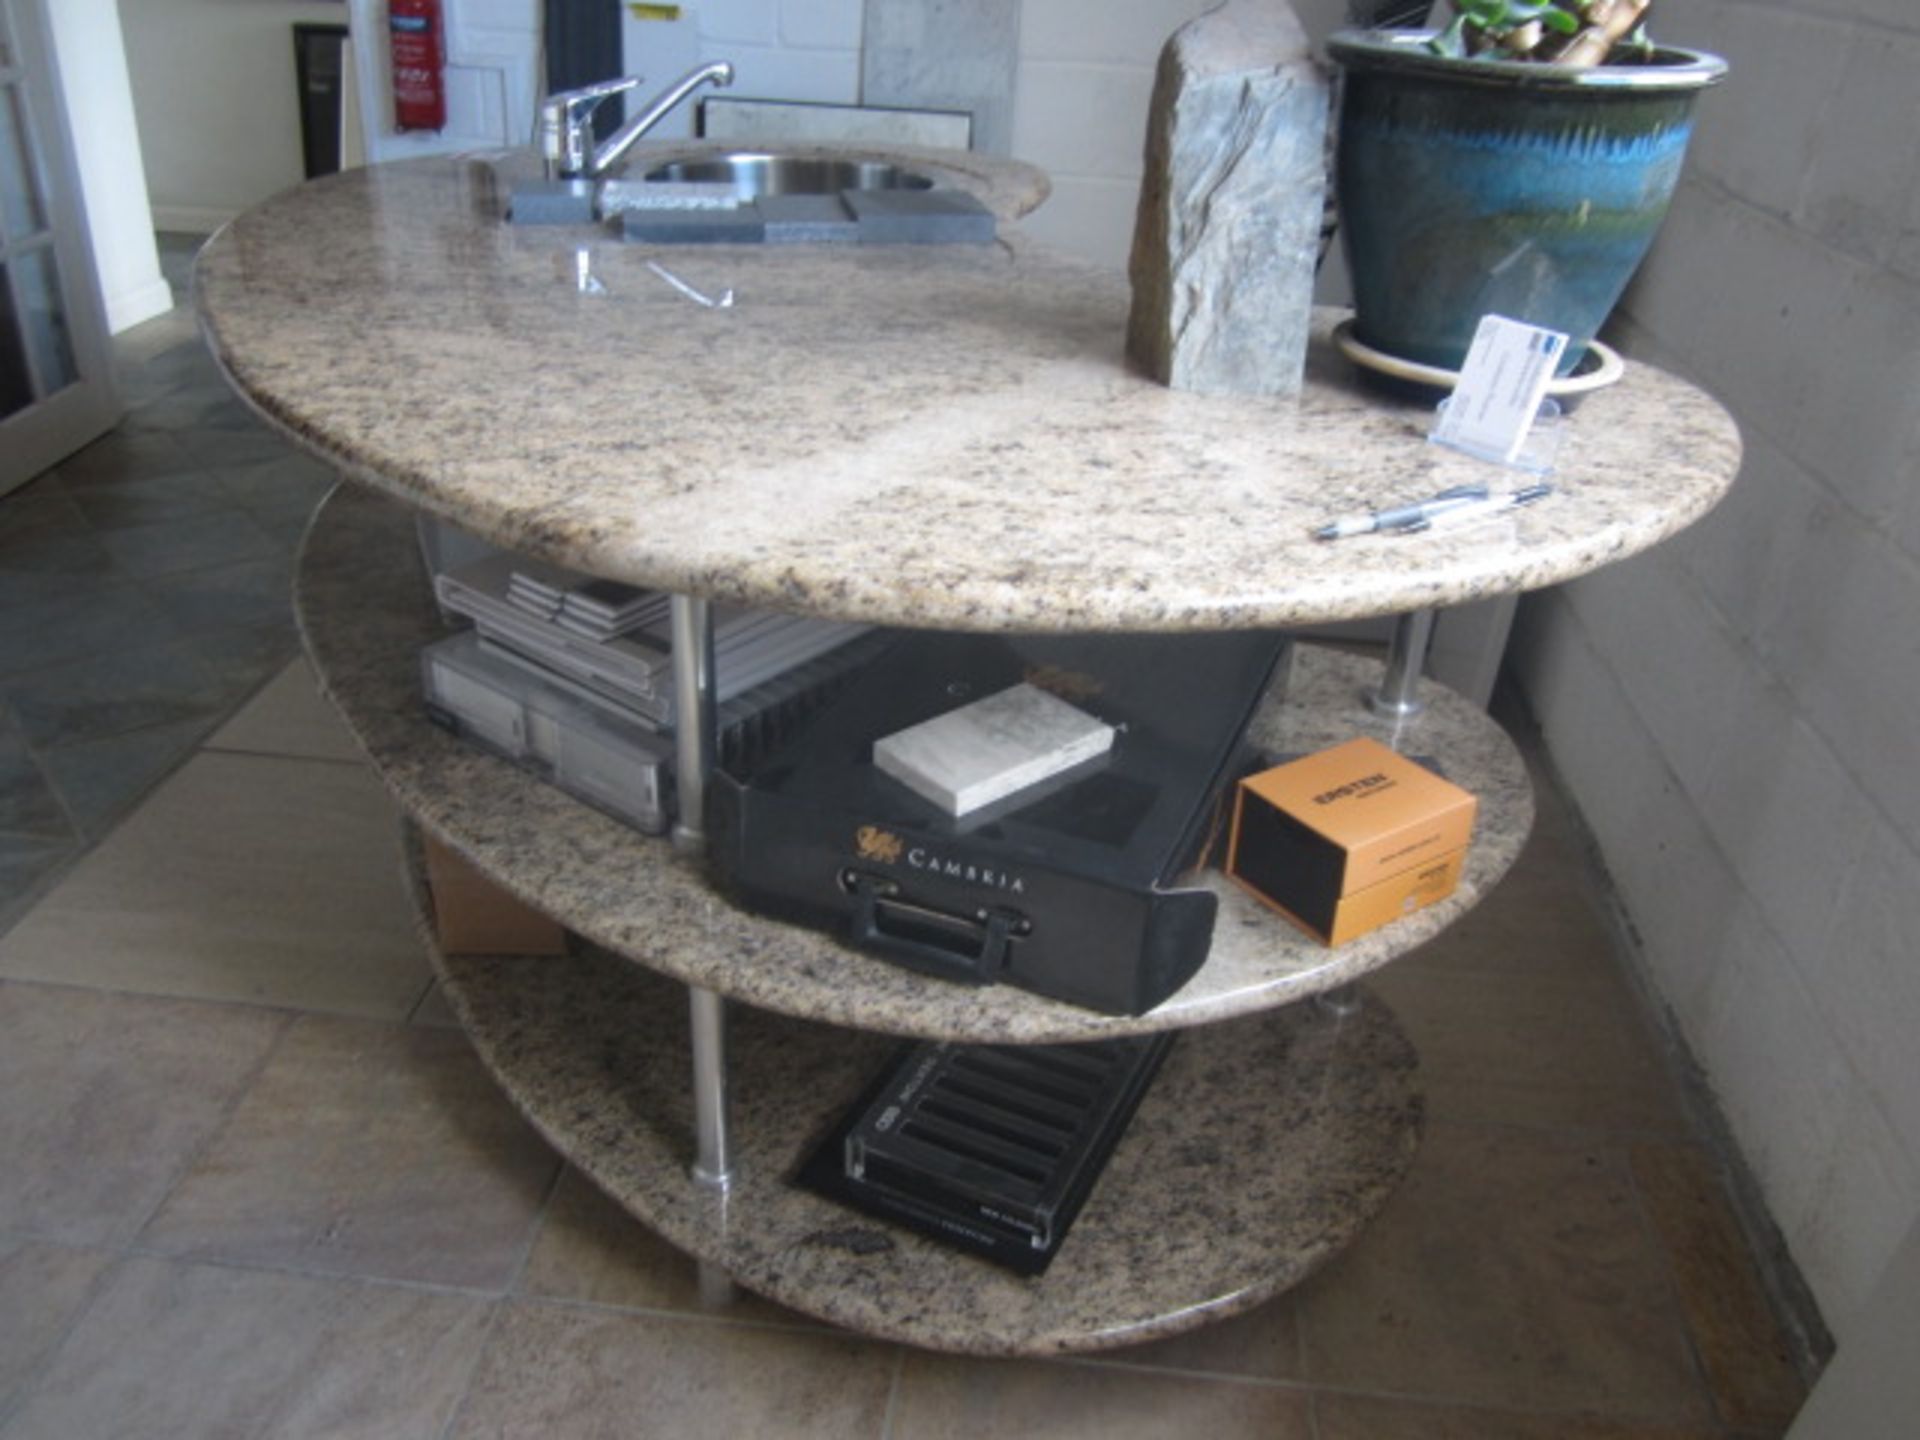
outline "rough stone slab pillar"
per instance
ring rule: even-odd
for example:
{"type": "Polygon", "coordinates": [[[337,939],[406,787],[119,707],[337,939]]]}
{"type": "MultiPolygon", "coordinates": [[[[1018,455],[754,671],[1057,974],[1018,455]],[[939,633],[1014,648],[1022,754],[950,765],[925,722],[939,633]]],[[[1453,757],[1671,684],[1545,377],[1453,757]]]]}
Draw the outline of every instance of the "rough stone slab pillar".
{"type": "Polygon", "coordinates": [[[1328,87],[1303,28],[1287,0],[1229,0],[1174,33],[1160,56],[1147,133],[1145,167],[1130,269],[1133,293],[1127,350],[1136,364],[1171,388],[1208,393],[1295,394],[1301,385],[1324,196],[1328,87]]]}

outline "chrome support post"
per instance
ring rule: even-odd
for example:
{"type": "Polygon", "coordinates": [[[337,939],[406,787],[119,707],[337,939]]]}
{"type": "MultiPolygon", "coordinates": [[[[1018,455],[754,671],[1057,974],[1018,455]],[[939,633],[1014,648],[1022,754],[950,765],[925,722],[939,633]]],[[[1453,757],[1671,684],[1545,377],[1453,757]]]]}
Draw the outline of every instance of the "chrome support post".
{"type": "Polygon", "coordinates": [[[1418,687],[1432,634],[1436,612],[1431,607],[1405,613],[1396,619],[1384,676],[1380,687],[1366,694],[1366,704],[1376,715],[1404,719],[1420,714],[1426,703],[1418,698],[1418,687]]]}
{"type": "Polygon", "coordinates": [[[730,1189],[733,1177],[728,1118],[728,1093],[726,1051],[726,1014],[724,997],[703,987],[689,987],[696,1155],[691,1174],[696,1184],[723,1194],[730,1189]]]}
{"type": "Polygon", "coordinates": [[[711,608],[707,601],[675,593],[669,601],[675,702],[677,816],[673,834],[675,846],[691,852],[705,851],[705,797],[717,750],[717,712],[711,608]]]}
{"type": "MultiPolygon", "coordinates": [[[[677,814],[673,835],[675,846],[688,853],[704,852],[706,846],[705,809],[707,786],[716,758],[716,694],[711,609],[707,601],[675,593],[670,600],[670,614],[674,681],[677,814]]],[[[733,1180],[728,1120],[725,1000],[714,991],[689,986],[689,1002],[696,1151],[691,1177],[701,1186],[724,1195],[733,1180]]]]}

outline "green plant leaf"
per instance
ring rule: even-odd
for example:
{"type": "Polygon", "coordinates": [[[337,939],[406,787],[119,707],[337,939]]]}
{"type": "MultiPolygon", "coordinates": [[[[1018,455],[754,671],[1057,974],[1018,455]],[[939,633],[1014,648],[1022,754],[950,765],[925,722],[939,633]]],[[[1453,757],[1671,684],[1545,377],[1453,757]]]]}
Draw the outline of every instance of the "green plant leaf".
{"type": "Polygon", "coordinates": [[[1464,58],[1467,53],[1464,35],[1466,16],[1457,16],[1446,28],[1428,40],[1426,47],[1431,53],[1452,58],[1464,58]]]}
{"type": "Polygon", "coordinates": [[[1575,35],[1582,29],[1581,21],[1573,15],[1552,5],[1544,5],[1537,17],[1544,26],[1564,35],[1575,35]]]}

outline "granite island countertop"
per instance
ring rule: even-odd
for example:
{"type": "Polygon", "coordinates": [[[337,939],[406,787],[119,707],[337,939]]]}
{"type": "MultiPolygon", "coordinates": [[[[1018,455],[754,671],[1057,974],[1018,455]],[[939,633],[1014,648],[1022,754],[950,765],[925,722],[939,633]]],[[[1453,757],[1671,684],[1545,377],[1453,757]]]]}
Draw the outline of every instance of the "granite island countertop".
{"type": "MultiPolygon", "coordinates": [[[[1568,418],[1551,500],[1488,523],[1426,535],[1313,541],[1311,528],[1337,513],[1414,499],[1471,479],[1510,487],[1526,477],[1425,443],[1431,413],[1366,392],[1327,339],[1336,315],[1320,315],[1299,400],[1177,394],[1132,371],[1122,355],[1130,290],[1123,274],[1048,251],[1010,223],[1046,193],[1037,171],[972,155],[863,149],[857,153],[922,167],[941,161],[1004,220],[994,246],[637,246],[591,228],[506,226],[499,157],[415,160],[354,171],[297,188],[240,217],[208,242],[196,270],[197,305],[212,348],[240,392],[276,425],[347,474],[502,543],[607,576],[714,598],[845,618],[951,629],[1195,630],[1296,624],[1450,604],[1553,583],[1621,559],[1685,527],[1720,499],[1739,468],[1740,438],[1726,411],[1696,387],[1639,362],[1568,418]],[[654,268],[709,296],[733,290],[731,307],[701,306],[654,268]]],[[[700,148],[660,143],[636,164],[700,148]]]]}

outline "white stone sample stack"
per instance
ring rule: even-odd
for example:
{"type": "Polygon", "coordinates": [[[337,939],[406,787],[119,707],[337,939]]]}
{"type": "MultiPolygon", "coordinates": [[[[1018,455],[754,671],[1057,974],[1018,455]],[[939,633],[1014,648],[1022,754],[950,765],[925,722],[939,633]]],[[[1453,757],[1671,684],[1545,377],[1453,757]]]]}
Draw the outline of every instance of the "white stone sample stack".
{"type": "Polygon", "coordinates": [[[1131,263],[1133,294],[1127,350],[1137,365],[1171,388],[1205,393],[1296,394],[1301,384],[1324,197],[1328,88],[1301,23],[1285,0],[1230,0],[1175,32],[1161,54],[1149,119],[1145,167],[1131,263]]]}
{"type": "Polygon", "coordinates": [[[1034,685],[1022,683],[875,741],[873,764],[953,815],[960,816],[1015,793],[1111,749],[1114,728],[1034,685]]]}

